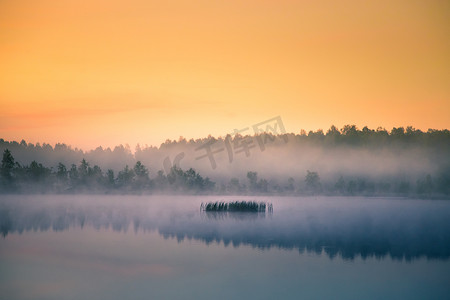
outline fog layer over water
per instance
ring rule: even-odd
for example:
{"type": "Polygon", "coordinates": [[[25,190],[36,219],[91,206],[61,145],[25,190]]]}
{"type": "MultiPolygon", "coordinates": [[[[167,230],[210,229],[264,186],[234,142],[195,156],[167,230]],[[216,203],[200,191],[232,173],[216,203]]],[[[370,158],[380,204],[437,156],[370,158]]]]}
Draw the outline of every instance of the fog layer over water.
{"type": "Polygon", "coordinates": [[[5,299],[282,299],[446,299],[450,292],[450,202],[441,201],[376,198],[349,198],[230,197],[85,196],[25,196],[16,195],[0,197],[0,228],[3,236],[0,240],[0,290],[5,299]],[[209,213],[200,210],[201,202],[232,201],[236,200],[272,202],[274,213],[209,213]]]}
{"type": "Polygon", "coordinates": [[[4,237],[29,231],[62,231],[78,228],[110,229],[120,232],[139,232],[156,231],[165,238],[175,238],[179,241],[186,239],[196,239],[208,244],[215,242],[233,246],[248,245],[262,249],[274,247],[284,249],[294,249],[300,252],[326,253],[331,258],[339,255],[346,259],[352,259],[356,256],[366,257],[375,256],[381,258],[387,256],[397,259],[412,259],[421,257],[447,260],[450,256],[450,205],[449,201],[371,198],[317,197],[293,198],[237,197],[127,196],[7,196],[2,199],[0,206],[0,229],[4,237]],[[274,213],[205,212],[199,209],[202,201],[233,201],[234,200],[273,201],[274,213]]]}

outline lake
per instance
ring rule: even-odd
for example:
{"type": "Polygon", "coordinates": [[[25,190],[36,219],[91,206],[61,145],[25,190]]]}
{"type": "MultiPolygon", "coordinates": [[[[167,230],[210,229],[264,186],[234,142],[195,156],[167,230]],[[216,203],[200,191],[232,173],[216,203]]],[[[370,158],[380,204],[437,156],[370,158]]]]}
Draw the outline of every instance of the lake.
{"type": "Polygon", "coordinates": [[[306,197],[142,196],[72,195],[2,195],[0,201],[0,299],[295,299],[450,299],[450,201],[389,198],[306,197]],[[208,212],[200,211],[201,202],[238,200],[271,202],[274,210],[269,213],[208,212]]]}

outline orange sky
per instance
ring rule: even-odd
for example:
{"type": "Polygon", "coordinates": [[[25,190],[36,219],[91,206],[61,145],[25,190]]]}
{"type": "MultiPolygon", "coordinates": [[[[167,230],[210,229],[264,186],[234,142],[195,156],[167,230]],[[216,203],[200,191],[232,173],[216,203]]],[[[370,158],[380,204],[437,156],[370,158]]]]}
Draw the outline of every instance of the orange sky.
{"type": "Polygon", "coordinates": [[[333,124],[340,127],[346,124],[367,125],[372,128],[412,125],[423,130],[450,128],[450,3],[446,1],[345,0],[341,1],[252,1],[238,0],[172,1],[126,0],[57,1],[1,0],[0,8],[0,139],[34,142],[64,142],[84,149],[128,143],[132,148],[137,144],[158,145],[167,138],[221,135],[280,115],[287,131],[327,129],[333,124]]]}

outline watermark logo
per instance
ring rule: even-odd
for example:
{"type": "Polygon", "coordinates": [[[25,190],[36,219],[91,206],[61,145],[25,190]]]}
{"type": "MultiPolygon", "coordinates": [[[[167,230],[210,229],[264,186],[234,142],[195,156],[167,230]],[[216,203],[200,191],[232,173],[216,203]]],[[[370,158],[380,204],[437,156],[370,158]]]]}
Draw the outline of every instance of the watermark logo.
{"type": "MultiPolygon", "coordinates": [[[[267,142],[273,142],[278,136],[286,143],[288,142],[288,138],[284,135],[286,132],[284,125],[280,116],[275,117],[242,129],[234,129],[232,133],[226,135],[224,139],[218,140],[214,138],[210,138],[207,142],[195,149],[195,151],[201,151],[205,153],[195,158],[197,160],[208,159],[213,170],[217,168],[217,163],[214,155],[225,152],[228,158],[229,163],[232,163],[236,155],[241,155],[242,152],[247,158],[251,154],[250,150],[258,147],[261,152],[265,151],[267,142]],[[249,135],[250,128],[253,129],[254,136],[249,135]]],[[[180,160],[186,155],[182,152],[175,157],[173,164],[171,162],[169,157],[165,158],[163,163],[166,174],[169,174],[170,170],[173,166],[179,167],[180,160]]]]}
{"type": "MultiPolygon", "coordinates": [[[[256,138],[261,151],[265,151],[265,144],[267,143],[267,139],[274,141],[275,137],[267,134],[261,134],[265,132],[269,132],[275,135],[286,134],[285,128],[280,116],[258,123],[252,126],[255,134],[256,134],[256,138]],[[260,128],[266,125],[265,129],[260,128]]],[[[286,144],[288,141],[288,137],[284,135],[282,137],[282,138],[286,144]]]]}
{"type": "Polygon", "coordinates": [[[166,173],[167,176],[169,174],[171,169],[175,166],[175,167],[180,168],[180,160],[184,158],[185,154],[183,151],[175,156],[173,163],[171,161],[168,155],[163,162],[163,166],[166,173]]]}

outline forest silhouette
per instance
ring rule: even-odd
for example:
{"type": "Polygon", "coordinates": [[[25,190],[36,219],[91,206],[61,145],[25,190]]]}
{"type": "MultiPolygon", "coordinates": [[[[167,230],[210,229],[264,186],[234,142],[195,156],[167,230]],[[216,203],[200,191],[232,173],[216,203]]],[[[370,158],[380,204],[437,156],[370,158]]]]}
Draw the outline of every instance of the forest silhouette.
{"type": "Polygon", "coordinates": [[[450,130],[429,130],[425,132],[409,127],[393,128],[390,132],[382,128],[374,130],[366,127],[360,130],[355,125],[346,125],[340,130],[333,125],[325,134],[322,130],[277,135],[266,133],[250,136],[239,135],[188,140],[181,138],[177,141],[168,140],[158,147],[142,147],[138,145],[133,154],[128,146],[121,145],[111,149],[98,148],[91,151],[85,151],[62,144],[52,145],[0,140],[0,150],[3,154],[1,164],[0,189],[1,193],[115,193],[128,194],[156,193],[225,194],[310,195],[339,195],[448,197],[450,193],[450,130]],[[217,147],[204,152],[205,145],[217,147]],[[215,163],[217,169],[211,166],[210,161],[215,163]]]}

